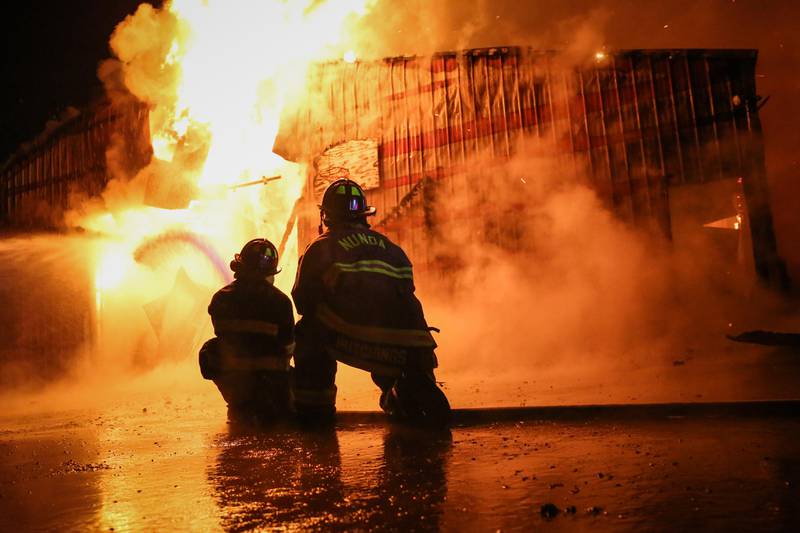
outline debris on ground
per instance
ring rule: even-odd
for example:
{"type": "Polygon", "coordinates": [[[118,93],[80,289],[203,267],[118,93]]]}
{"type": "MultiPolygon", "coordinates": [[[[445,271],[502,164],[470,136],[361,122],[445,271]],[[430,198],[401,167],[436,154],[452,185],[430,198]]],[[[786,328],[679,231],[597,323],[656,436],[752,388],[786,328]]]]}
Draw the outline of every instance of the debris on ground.
{"type": "Polygon", "coordinates": [[[96,463],[79,463],[73,460],[69,460],[64,462],[58,472],[61,473],[84,472],[92,472],[100,470],[108,470],[113,468],[104,462],[96,463]]]}
{"type": "Polygon", "coordinates": [[[555,518],[559,514],[560,510],[555,504],[551,503],[545,503],[540,508],[540,513],[542,517],[548,520],[555,518]]]}

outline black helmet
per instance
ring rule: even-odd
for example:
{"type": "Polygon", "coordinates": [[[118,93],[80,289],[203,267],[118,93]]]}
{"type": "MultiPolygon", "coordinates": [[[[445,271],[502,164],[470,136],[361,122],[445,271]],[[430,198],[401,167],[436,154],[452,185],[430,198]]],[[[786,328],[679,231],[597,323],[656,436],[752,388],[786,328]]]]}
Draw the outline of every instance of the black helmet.
{"type": "Polygon", "coordinates": [[[240,253],[234,255],[234,259],[230,264],[231,270],[235,273],[249,273],[255,275],[271,276],[281,271],[278,265],[278,252],[276,248],[269,240],[262,238],[257,238],[251,240],[245,244],[240,253]]]}
{"type": "Polygon", "coordinates": [[[347,178],[336,180],[329,185],[324,194],[320,208],[322,216],[324,222],[337,221],[346,221],[374,215],[377,209],[367,205],[366,198],[363,189],[355,182],[347,178]]]}

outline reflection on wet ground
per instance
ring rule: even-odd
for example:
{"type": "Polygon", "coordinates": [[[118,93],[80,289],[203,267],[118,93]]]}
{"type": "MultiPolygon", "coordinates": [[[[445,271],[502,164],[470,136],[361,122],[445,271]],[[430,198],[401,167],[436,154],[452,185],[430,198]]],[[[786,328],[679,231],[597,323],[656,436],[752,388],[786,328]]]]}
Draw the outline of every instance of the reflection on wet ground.
{"type": "Polygon", "coordinates": [[[228,530],[244,530],[262,527],[285,527],[292,530],[322,527],[345,530],[386,525],[403,530],[418,528],[437,530],[446,498],[447,482],[445,468],[452,442],[450,432],[427,433],[401,428],[345,428],[325,430],[265,429],[232,426],[228,434],[220,435],[217,441],[220,450],[216,463],[209,468],[209,483],[220,507],[227,510],[220,526],[228,530]]]}
{"type": "Polygon", "coordinates": [[[85,412],[0,420],[0,530],[230,530],[272,529],[505,531],[556,530],[797,530],[800,525],[800,421],[795,404],[752,408],[610,409],[598,410],[574,409],[462,412],[451,431],[434,433],[386,424],[378,414],[342,414],[335,428],[312,430],[284,425],[262,426],[226,420],[219,408],[187,399],[115,406],[101,413],[85,412]]]}

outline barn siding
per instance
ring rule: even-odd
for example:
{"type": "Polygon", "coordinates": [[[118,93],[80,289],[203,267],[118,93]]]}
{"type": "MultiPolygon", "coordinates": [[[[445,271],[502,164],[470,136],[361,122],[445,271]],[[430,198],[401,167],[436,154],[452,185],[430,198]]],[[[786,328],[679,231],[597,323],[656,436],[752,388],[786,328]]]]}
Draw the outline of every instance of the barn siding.
{"type": "MultiPolygon", "coordinates": [[[[563,68],[554,53],[511,47],[436,54],[431,57],[400,57],[374,62],[328,63],[312,69],[306,108],[288,113],[284,132],[276,144],[276,151],[291,159],[310,161],[329,147],[354,139],[377,139],[380,186],[370,192],[370,200],[380,211],[375,225],[401,239],[418,262],[425,259],[424,233],[432,230],[417,205],[426,181],[435,182],[438,191],[454,190],[470,171],[470,160],[487,152],[498,165],[515,153],[524,139],[540,139],[549,142],[566,172],[579,176],[587,174],[594,190],[622,219],[643,227],[654,229],[669,237],[670,223],[668,192],[670,186],[742,177],[750,215],[757,272],[765,279],[782,279],[782,266],[776,250],[765,175],[754,71],[758,53],[752,50],[689,50],[621,51],[577,67],[563,68]]],[[[313,209],[306,225],[316,225],[313,209]]]]}
{"type": "Polygon", "coordinates": [[[101,193],[110,177],[107,168],[107,152],[111,145],[112,136],[119,136],[124,139],[128,158],[143,164],[149,156],[149,133],[147,108],[142,106],[113,107],[107,103],[98,103],[20,149],[0,169],[0,223],[6,226],[48,227],[57,225],[64,210],[68,208],[70,194],[96,196],[101,193]]]}

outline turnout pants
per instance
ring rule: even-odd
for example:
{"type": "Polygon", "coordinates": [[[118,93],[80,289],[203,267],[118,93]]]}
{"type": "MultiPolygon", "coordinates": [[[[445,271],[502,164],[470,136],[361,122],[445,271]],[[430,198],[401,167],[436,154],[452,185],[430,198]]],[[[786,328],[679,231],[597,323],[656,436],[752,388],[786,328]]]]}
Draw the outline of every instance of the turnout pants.
{"type": "Polygon", "coordinates": [[[215,337],[205,342],[199,353],[199,363],[202,376],[214,382],[227,404],[230,414],[241,414],[261,416],[272,419],[293,413],[292,382],[292,370],[287,359],[280,357],[243,358],[223,351],[221,339],[215,337]]]}
{"type": "Polygon", "coordinates": [[[336,389],[335,380],[338,361],[370,372],[373,381],[381,390],[380,406],[387,414],[402,416],[419,407],[423,410],[433,411],[432,401],[438,413],[445,407],[449,417],[449,403],[436,385],[433,371],[436,361],[432,350],[411,348],[379,346],[352,339],[330,330],[315,320],[302,318],[296,327],[295,374],[294,395],[296,411],[301,415],[316,416],[329,416],[335,414],[336,389]]]}
{"type": "Polygon", "coordinates": [[[277,418],[289,415],[292,411],[292,392],[290,372],[262,371],[223,371],[213,380],[228,405],[229,411],[233,414],[250,414],[267,418],[277,418]]]}

